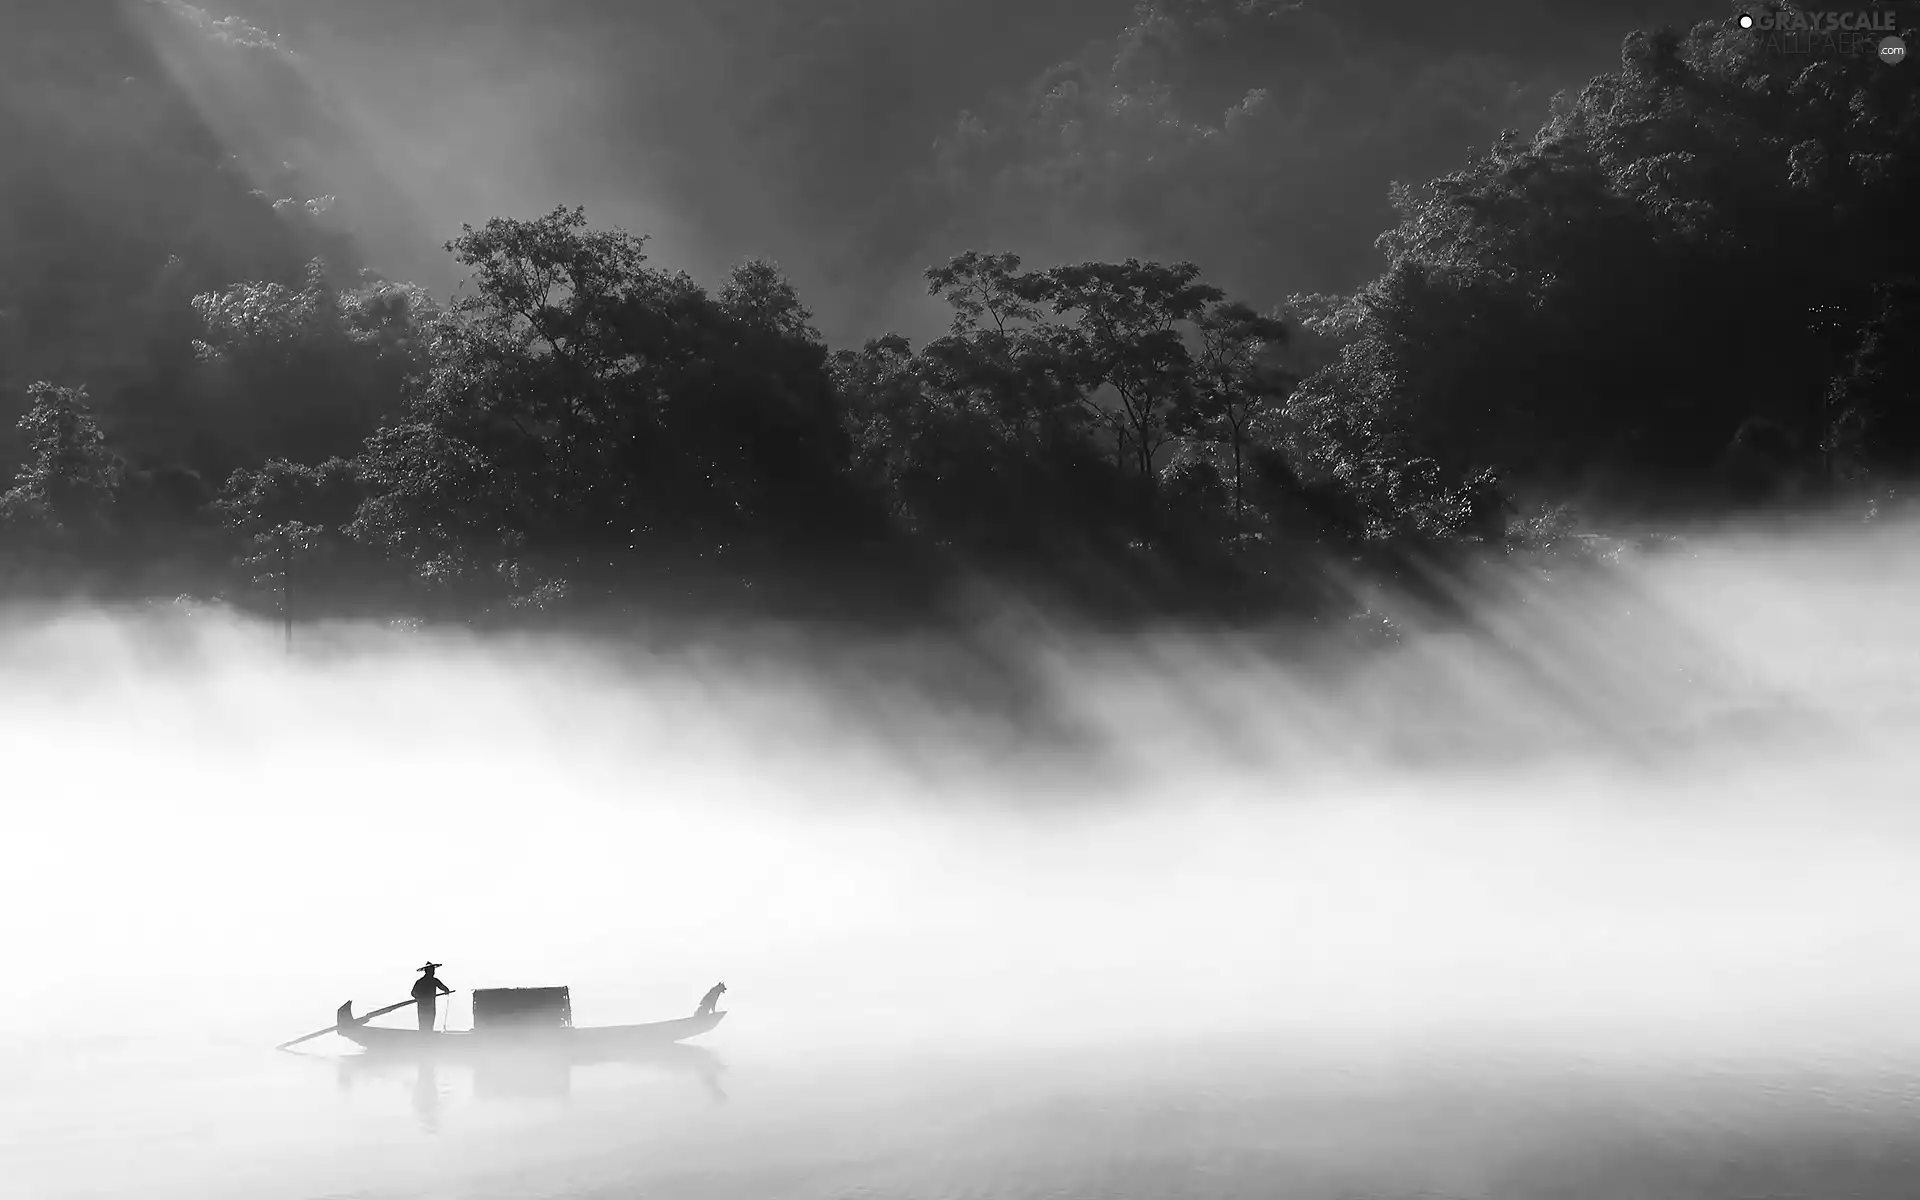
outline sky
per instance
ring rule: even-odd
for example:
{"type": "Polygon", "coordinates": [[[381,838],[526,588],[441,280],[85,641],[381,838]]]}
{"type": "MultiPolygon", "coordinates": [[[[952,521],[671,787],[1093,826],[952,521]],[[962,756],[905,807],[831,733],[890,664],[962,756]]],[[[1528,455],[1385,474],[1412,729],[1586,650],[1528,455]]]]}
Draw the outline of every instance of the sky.
{"type": "MultiPolygon", "coordinates": [[[[1196,128],[1217,124],[1251,87],[1272,92],[1286,125],[1245,161],[1225,161],[1201,194],[1173,203],[1142,193],[1130,166],[1070,166],[1036,104],[1041,76],[1066,61],[1105,71],[1137,18],[1129,0],[425,0],[399,7],[373,0],[214,0],[206,6],[281,32],[311,78],[348,114],[368,156],[418,211],[412,223],[386,222],[368,248],[383,269],[444,288],[453,280],[439,245],[464,222],[582,203],[593,220],[652,235],[656,262],[714,281],[729,264],[757,254],[775,258],[797,281],[835,343],[898,329],[921,336],[943,318],[918,278],[923,268],[965,248],[1016,249],[1035,262],[1080,257],[1191,257],[1236,291],[1266,305],[1294,292],[1351,290],[1378,267],[1371,241],[1388,221],[1387,184],[1444,172],[1506,125],[1537,125],[1552,92],[1617,63],[1619,42],[1633,27],[1723,14],[1719,0],[1610,0],[1574,7],[1502,0],[1463,9],[1388,0],[1305,0],[1263,20],[1233,15],[1234,0],[1164,0],[1169,14],[1223,12],[1236,23],[1226,38],[1190,37],[1134,60],[1134,93],[1167,83],[1170,112],[1196,128]],[[992,133],[990,161],[957,162],[950,150],[963,112],[992,133]]],[[[1146,158],[1146,147],[1121,143],[1117,158],[1146,158]]]]}

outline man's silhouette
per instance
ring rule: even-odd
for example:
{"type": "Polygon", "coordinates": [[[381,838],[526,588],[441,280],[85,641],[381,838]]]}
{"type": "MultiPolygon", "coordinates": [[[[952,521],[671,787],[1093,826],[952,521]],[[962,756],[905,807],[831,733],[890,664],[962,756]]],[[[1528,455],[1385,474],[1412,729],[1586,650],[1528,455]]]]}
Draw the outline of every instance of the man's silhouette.
{"type": "Polygon", "coordinates": [[[436,1018],[438,995],[450,993],[452,989],[446,987],[434,974],[439,965],[428,961],[421,969],[422,978],[414,984],[410,993],[416,1002],[419,1031],[432,1032],[436,1018]]]}
{"type": "Polygon", "coordinates": [[[706,993],[696,1011],[696,1017],[712,1013],[720,997],[727,989],[725,984],[722,982],[717,984],[706,993]]]}

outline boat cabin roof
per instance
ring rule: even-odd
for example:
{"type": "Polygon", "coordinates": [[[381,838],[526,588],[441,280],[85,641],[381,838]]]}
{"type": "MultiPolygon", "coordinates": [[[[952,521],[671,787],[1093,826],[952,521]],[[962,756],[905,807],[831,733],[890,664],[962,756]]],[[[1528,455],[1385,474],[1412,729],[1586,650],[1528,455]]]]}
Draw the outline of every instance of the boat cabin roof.
{"type": "Polygon", "coordinates": [[[474,1029],[531,1028],[571,1028],[570,990],[566,987],[475,989],[472,993],[474,1029]]]}

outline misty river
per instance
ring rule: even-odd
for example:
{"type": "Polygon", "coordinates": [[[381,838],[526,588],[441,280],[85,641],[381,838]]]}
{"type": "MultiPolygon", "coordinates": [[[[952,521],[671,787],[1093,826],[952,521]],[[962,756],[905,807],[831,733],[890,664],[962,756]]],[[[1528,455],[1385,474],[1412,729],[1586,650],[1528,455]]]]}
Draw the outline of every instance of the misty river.
{"type": "Polygon", "coordinates": [[[1309,667],[1251,634],[1095,635],[1013,612],[981,636],[1021,675],[1017,704],[958,681],[969,652],[901,643],[795,651],[811,634],[769,629],[639,650],[354,627],[302,630],[288,655],[276,629],[207,605],[12,614],[0,630],[0,756],[6,779],[0,882],[0,1194],[32,1200],[674,1196],[1703,1198],[1912,1196],[1920,1187],[1920,812],[1914,804],[1920,536],[1908,527],[1706,538],[1552,580],[1491,577],[1469,597],[1470,629],[1406,629],[1399,645],[1309,667]],[[425,958],[444,964],[449,1027],[465,1028],[469,988],[568,985],[583,1026],[683,1017],[716,979],[728,982],[725,1023],[671,1053],[529,1079],[369,1059],[330,1035],[278,1054],[274,1043],[404,997],[425,958]]]}

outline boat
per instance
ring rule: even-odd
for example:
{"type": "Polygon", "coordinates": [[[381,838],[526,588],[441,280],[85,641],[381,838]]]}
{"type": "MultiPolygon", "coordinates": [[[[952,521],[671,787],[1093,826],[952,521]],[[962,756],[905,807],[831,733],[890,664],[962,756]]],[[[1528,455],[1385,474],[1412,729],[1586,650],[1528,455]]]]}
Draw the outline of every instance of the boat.
{"type": "Polygon", "coordinates": [[[475,1028],[465,1031],[436,1031],[375,1026],[368,1023],[377,1013],[355,1018],[350,1000],[337,1010],[334,1032],[373,1053],[444,1057],[505,1056],[559,1059],[580,1064],[618,1059],[639,1051],[669,1046],[710,1031],[728,1015],[724,1010],[700,1011],[690,1017],[640,1024],[578,1028],[572,1024],[569,990],[560,988],[477,989],[473,994],[475,1028]]]}

